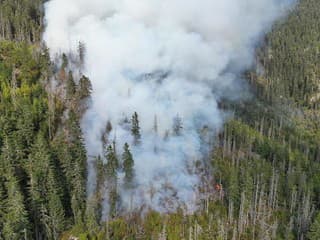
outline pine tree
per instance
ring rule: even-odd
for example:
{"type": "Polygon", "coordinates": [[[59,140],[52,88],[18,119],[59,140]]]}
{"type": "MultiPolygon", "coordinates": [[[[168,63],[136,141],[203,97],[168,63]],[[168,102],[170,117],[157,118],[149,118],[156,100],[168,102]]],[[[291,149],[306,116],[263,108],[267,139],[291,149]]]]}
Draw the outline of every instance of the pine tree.
{"type": "Polygon", "coordinates": [[[80,79],[79,84],[79,88],[78,93],[79,99],[84,99],[90,97],[92,90],[92,86],[91,82],[89,78],[83,75],[80,79]]]}
{"type": "Polygon", "coordinates": [[[56,176],[59,187],[60,186],[62,193],[61,193],[66,216],[68,218],[74,216],[72,211],[71,204],[71,196],[73,187],[74,171],[73,173],[74,167],[74,160],[68,144],[67,143],[66,138],[63,134],[59,134],[52,143],[52,158],[53,164],[56,169],[56,176]]]}
{"type": "Polygon", "coordinates": [[[69,71],[68,79],[67,80],[66,89],[67,99],[72,99],[76,91],[76,84],[75,84],[72,71],[69,71]]]}
{"type": "Polygon", "coordinates": [[[18,184],[17,180],[14,176],[13,172],[7,174],[7,181],[6,185],[7,193],[7,199],[5,203],[5,213],[3,217],[4,222],[3,223],[3,231],[2,229],[4,239],[17,240],[25,239],[26,235],[28,235],[30,224],[28,220],[28,214],[24,202],[23,195],[20,190],[18,184]]]}
{"type": "Polygon", "coordinates": [[[82,67],[84,63],[85,55],[85,44],[83,42],[79,41],[78,46],[78,52],[80,63],[80,67],[82,67]]]}
{"type": "Polygon", "coordinates": [[[139,145],[141,142],[141,138],[139,122],[138,116],[137,112],[135,112],[132,117],[131,124],[131,133],[134,139],[134,140],[133,144],[135,145],[139,145]]]}
{"type": "Polygon", "coordinates": [[[108,120],[105,131],[107,134],[110,134],[113,128],[111,122],[109,121],[108,120]]]}
{"type": "Polygon", "coordinates": [[[311,240],[319,240],[320,238],[320,211],[316,216],[310,228],[308,235],[308,239],[311,240]]]}
{"type": "Polygon", "coordinates": [[[117,208],[118,195],[117,190],[117,172],[119,165],[117,157],[113,147],[110,144],[107,148],[106,155],[107,162],[106,167],[107,178],[109,194],[110,215],[111,217],[115,217],[116,216],[117,208]]]}
{"type": "Polygon", "coordinates": [[[49,224],[51,235],[53,240],[58,240],[60,235],[65,228],[65,214],[61,197],[62,190],[58,184],[57,186],[57,180],[53,168],[49,170],[48,181],[48,190],[47,194],[48,202],[48,210],[49,220],[50,218],[49,224]]]}
{"type": "Polygon", "coordinates": [[[96,165],[97,181],[97,185],[96,183],[97,189],[97,195],[100,189],[101,190],[103,187],[105,181],[106,173],[106,167],[100,155],[96,159],[96,165]]]}
{"type": "Polygon", "coordinates": [[[173,134],[176,136],[180,136],[181,134],[182,128],[183,130],[182,120],[180,116],[178,114],[173,120],[173,134]]]}
{"type": "Polygon", "coordinates": [[[108,121],[106,125],[105,130],[103,134],[101,139],[104,147],[106,147],[109,143],[110,134],[112,130],[112,125],[110,121],[108,121]]]}
{"type": "Polygon", "coordinates": [[[125,185],[127,188],[131,188],[133,184],[134,172],[134,161],[132,155],[130,151],[129,146],[127,143],[125,143],[122,156],[123,166],[123,168],[125,173],[125,177],[124,182],[125,180],[125,185]]]}
{"type": "Polygon", "coordinates": [[[16,162],[16,151],[14,147],[14,143],[11,137],[5,136],[1,152],[0,158],[2,166],[1,166],[3,174],[7,173],[7,169],[12,167],[18,165],[18,162],[16,162]]]}
{"type": "Polygon", "coordinates": [[[46,220],[41,219],[41,208],[46,204],[47,196],[47,176],[49,172],[50,156],[48,150],[48,146],[42,134],[38,134],[38,136],[31,150],[29,157],[28,166],[29,176],[29,188],[30,204],[31,216],[34,223],[34,230],[33,230],[36,235],[35,239],[41,239],[45,234],[45,227],[42,223],[46,220]]]}
{"type": "Polygon", "coordinates": [[[106,156],[107,162],[106,166],[107,174],[108,177],[115,177],[117,172],[117,170],[119,166],[118,160],[116,154],[112,145],[110,145],[107,147],[106,156]]]}
{"type": "Polygon", "coordinates": [[[76,224],[79,225],[83,224],[84,217],[86,205],[86,180],[87,172],[86,168],[87,158],[86,151],[78,117],[73,111],[70,111],[67,125],[69,132],[69,144],[68,149],[70,156],[70,163],[66,166],[69,167],[67,177],[70,181],[71,187],[71,203],[74,216],[76,224]]]}
{"type": "Polygon", "coordinates": [[[61,68],[64,69],[68,66],[68,59],[65,53],[63,53],[62,56],[62,63],[61,68]]]}
{"type": "MultiPolygon", "coordinates": [[[[5,190],[4,181],[3,177],[0,177],[0,232],[3,227],[4,219],[6,204],[6,197],[5,193],[6,194],[5,190]]],[[[1,169],[0,170],[0,176],[3,176],[1,169]]],[[[2,239],[2,234],[0,233],[0,239],[2,239]]]]}
{"type": "Polygon", "coordinates": [[[16,102],[19,104],[19,108],[18,112],[19,116],[17,120],[17,126],[16,124],[17,130],[13,136],[13,140],[17,143],[16,146],[19,150],[20,155],[21,153],[21,158],[25,158],[28,157],[22,153],[26,152],[28,148],[30,148],[34,139],[34,135],[36,124],[34,111],[32,107],[27,101],[23,100],[20,100],[16,102]]]}
{"type": "Polygon", "coordinates": [[[84,210],[82,202],[82,200],[78,198],[78,194],[74,192],[73,191],[71,198],[71,205],[73,216],[73,218],[75,226],[80,227],[84,227],[84,217],[83,219],[84,214],[84,210]]]}
{"type": "Polygon", "coordinates": [[[86,225],[91,235],[92,235],[98,230],[100,219],[101,221],[101,210],[102,212],[100,201],[95,195],[92,195],[88,200],[88,202],[86,210],[86,225]]]}

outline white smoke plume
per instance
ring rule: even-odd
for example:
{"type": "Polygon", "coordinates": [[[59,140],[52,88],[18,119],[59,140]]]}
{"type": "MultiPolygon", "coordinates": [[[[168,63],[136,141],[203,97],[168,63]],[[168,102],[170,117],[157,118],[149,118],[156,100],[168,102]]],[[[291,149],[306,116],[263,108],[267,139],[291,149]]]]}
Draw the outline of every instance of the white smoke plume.
{"type": "MultiPolygon", "coordinates": [[[[283,16],[294,3],[290,0],[50,0],[45,7],[46,30],[43,37],[53,56],[60,53],[76,51],[79,41],[85,44],[86,52],[84,72],[91,80],[93,87],[91,106],[81,121],[89,157],[103,154],[101,138],[108,120],[113,124],[112,138],[116,136],[118,151],[126,141],[131,144],[133,140],[127,125],[122,122],[126,116],[129,120],[135,111],[139,114],[142,138],[140,147],[131,146],[134,155],[136,188],[132,193],[120,191],[123,208],[129,209],[145,205],[160,211],[171,208],[162,203],[172,201],[171,209],[183,203],[191,210],[196,204],[196,196],[200,178],[194,173],[193,164],[202,157],[203,132],[208,132],[209,136],[222,128],[224,114],[218,109],[218,103],[221,98],[229,98],[236,99],[241,97],[241,82],[238,75],[252,64],[256,45],[263,34],[270,29],[274,21],[283,16]],[[183,127],[180,135],[173,135],[172,127],[177,115],[182,119],[183,127]],[[158,131],[154,132],[154,121],[156,115],[158,131]],[[169,132],[169,137],[164,137],[169,132]]],[[[89,159],[88,191],[90,195],[95,189],[95,173],[89,159]]],[[[120,188],[122,176],[120,172],[120,188]]],[[[105,204],[105,212],[109,207],[105,204]]]]}

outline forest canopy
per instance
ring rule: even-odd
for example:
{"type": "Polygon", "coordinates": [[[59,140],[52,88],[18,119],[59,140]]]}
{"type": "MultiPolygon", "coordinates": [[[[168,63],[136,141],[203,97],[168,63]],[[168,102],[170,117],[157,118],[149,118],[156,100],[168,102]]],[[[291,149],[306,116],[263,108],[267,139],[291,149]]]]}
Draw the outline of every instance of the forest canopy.
{"type": "MultiPolygon", "coordinates": [[[[131,119],[126,119],[134,141],[118,147],[112,142],[105,141],[112,128],[111,122],[107,125],[103,141],[106,149],[104,158],[108,159],[107,164],[98,157],[93,163],[98,172],[96,185],[102,188],[105,181],[111,182],[108,201],[111,207],[109,219],[102,219],[101,194],[98,190],[91,198],[87,199],[87,156],[80,121],[87,108],[87,102],[92,90],[89,78],[81,73],[84,48],[75,57],[63,54],[57,62],[52,62],[48,50],[40,39],[43,29],[43,0],[1,0],[0,8],[0,240],[43,239],[116,239],[209,239],[320,239],[320,23],[320,2],[316,0],[301,0],[287,18],[277,23],[257,50],[255,66],[244,74],[254,96],[240,102],[227,101],[220,104],[222,109],[235,114],[225,125],[223,130],[215,140],[208,158],[210,164],[209,171],[213,178],[208,184],[213,188],[210,195],[203,199],[197,212],[188,215],[179,209],[173,213],[164,214],[151,210],[124,215],[118,213],[117,169],[121,169],[125,175],[127,191],[134,187],[134,158],[131,152],[131,145],[140,144],[141,139],[138,113],[133,112],[131,119]],[[79,71],[74,72],[70,65],[76,65],[79,71]],[[115,153],[115,149],[120,149],[121,155],[115,153]]],[[[178,118],[173,128],[177,136],[183,128],[183,122],[178,118]]],[[[155,132],[158,124],[155,120],[155,132]]]]}

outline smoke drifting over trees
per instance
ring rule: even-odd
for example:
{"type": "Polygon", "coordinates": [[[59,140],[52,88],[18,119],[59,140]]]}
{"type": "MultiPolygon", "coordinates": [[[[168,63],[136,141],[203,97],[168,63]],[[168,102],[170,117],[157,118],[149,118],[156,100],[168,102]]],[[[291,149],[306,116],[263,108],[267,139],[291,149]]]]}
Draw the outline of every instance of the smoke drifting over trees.
{"type": "Polygon", "coordinates": [[[202,157],[201,147],[203,139],[210,138],[221,128],[225,116],[216,103],[222,98],[236,99],[241,98],[242,82],[239,78],[240,73],[252,64],[255,46],[274,21],[283,16],[292,5],[294,1],[284,0],[193,0],[188,1],[176,0],[90,0],[52,0],[46,4],[46,29],[44,37],[53,57],[64,52],[77,52],[81,42],[80,60],[84,74],[90,78],[92,85],[90,105],[82,120],[82,129],[84,133],[88,155],[88,195],[92,194],[96,187],[96,172],[93,166],[94,156],[103,156],[105,151],[102,136],[107,135],[106,143],[115,142],[119,149],[110,148],[119,155],[125,143],[129,143],[134,161],[134,191],[126,191],[123,173],[118,169],[118,179],[113,181],[120,187],[118,193],[124,209],[134,208],[146,205],[158,210],[169,210],[183,203],[189,211],[195,208],[197,187],[200,180],[193,167],[194,163],[202,157]],[[175,198],[175,206],[161,203],[170,198],[175,198]],[[208,127],[207,136],[200,136],[203,127],[208,127]],[[106,126],[111,124],[109,132],[105,134],[106,126]]]}

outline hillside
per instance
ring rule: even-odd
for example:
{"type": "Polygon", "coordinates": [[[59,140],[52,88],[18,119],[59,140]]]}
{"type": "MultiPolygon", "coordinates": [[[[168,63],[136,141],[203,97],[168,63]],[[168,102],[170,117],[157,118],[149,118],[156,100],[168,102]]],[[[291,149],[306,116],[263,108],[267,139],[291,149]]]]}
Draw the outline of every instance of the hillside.
{"type": "MultiPolygon", "coordinates": [[[[191,239],[197,240],[214,239],[320,239],[320,14],[320,2],[316,0],[301,0],[288,17],[276,23],[257,49],[255,66],[243,73],[247,82],[250,93],[246,100],[236,101],[227,100],[219,104],[231,116],[211,146],[207,170],[199,168],[199,172],[209,174],[212,178],[205,176],[199,191],[208,192],[195,213],[186,215],[182,208],[170,213],[162,213],[149,209],[124,214],[117,210],[118,201],[116,169],[121,161],[126,175],[127,187],[131,187],[133,161],[129,145],[121,146],[111,142],[106,150],[107,165],[98,157],[92,162],[97,174],[96,186],[103,188],[105,181],[116,182],[109,193],[110,215],[109,220],[102,219],[101,192],[97,191],[87,200],[87,155],[84,138],[80,124],[92,91],[89,78],[82,74],[84,47],[80,41],[77,55],[63,54],[54,61],[50,60],[49,49],[40,41],[43,28],[43,1],[25,0],[21,1],[8,0],[0,2],[0,222],[0,240],[41,239],[87,239],[166,239],[170,240],[191,239]],[[120,149],[121,155],[117,154],[115,149],[120,149]]],[[[123,123],[130,125],[134,140],[139,144],[140,139],[138,115],[134,113],[131,119],[123,123]]],[[[181,124],[178,116],[175,135],[179,135],[181,124]]],[[[106,127],[105,135],[112,130],[111,124],[106,127]]]]}

